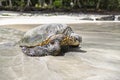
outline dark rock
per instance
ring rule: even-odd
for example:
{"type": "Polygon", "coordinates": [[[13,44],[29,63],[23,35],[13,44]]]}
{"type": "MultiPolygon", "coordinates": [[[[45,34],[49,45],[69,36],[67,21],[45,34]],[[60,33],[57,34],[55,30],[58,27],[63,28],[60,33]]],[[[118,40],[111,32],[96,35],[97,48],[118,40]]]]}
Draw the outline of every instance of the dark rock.
{"type": "Polygon", "coordinates": [[[120,15],[118,18],[119,22],[120,20],[120,15]]]}
{"type": "Polygon", "coordinates": [[[99,18],[96,18],[96,20],[105,21],[111,21],[115,20],[115,16],[113,15],[111,16],[107,16],[99,18]]]}
{"type": "Polygon", "coordinates": [[[93,21],[93,19],[88,17],[80,19],[81,20],[88,20],[93,21]]]}

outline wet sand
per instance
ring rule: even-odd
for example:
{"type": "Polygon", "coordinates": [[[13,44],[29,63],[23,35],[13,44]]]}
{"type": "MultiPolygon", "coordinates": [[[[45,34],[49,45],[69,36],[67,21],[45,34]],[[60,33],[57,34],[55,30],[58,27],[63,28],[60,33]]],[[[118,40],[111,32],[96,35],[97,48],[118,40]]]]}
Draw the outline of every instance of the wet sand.
{"type": "Polygon", "coordinates": [[[90,23],[69,24],[75,32],[82,36],[83,40],[82,44],[81,45],[81,51],[79,48],[72,51],[67,52],[64,56],[55,56],[35,57],[30,57],[26,56],[23,54],[18,46],[13,46],[14,42],[21,40],[19,39],[24,35],[23,31],[25,32],[41,24],[26,24],[4,25],[0,26],[0,51],[1,49],[0,56],[0,79],[3,80],[120,80],[120,23],[110,22],[111,23],[105,22],[99,22],[95,23],[91,23],[90,23]],[[12,28],[10,29],[5,29],[7,28],[12,28]],[[13,28],[14,30],[11,29],[13,28]],[[19,30],[21,31],[16,31],[19,30]]]}
{"type": "MultiPolygon", "coordinates": [[[[120,23],[116,22],[112,21],[114,22],[108,22],[104,21],[106,22],[90,22],[86,23],[88,22],[84,23],[70,24],[71,23],[67,24],[74,29],[76,32],[76,30],[83,31],[89,31],[98,32],[96,31],[101,32],[116,32],[116,33],[120,32],[119,28],[120,24],[120,23]]],[[[7,28],[11,28],[22,31],[26,32],[27,31],[38,26],[43,25],[41,24],[12,24],[10,25],[0,25],[0,27],[7,28]]]]}
{"type": "Polygon", "coordinates": [[[0,26],[1,27],[7,28],[11,28],[22,31],[26,32],[27,31],[35,27],[41,25],[39,24],[16,24],[12,25],[6,25],[0,26]]]}

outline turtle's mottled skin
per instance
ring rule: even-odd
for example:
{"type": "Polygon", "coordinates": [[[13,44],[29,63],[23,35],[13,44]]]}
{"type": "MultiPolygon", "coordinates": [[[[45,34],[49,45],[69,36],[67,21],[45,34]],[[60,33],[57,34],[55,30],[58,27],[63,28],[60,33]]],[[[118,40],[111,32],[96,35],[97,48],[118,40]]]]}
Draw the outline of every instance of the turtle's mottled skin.
{"type": "Polygon", "coordinates": [[[75,46],[75,47],[79,46],[82,41],[82,38],[77,34],[73,32],[71,28],[67,25],[63,24],[45,24],[47,25],[42,25],[31,30],[25,33],[25,34],[21,40],[20,42],[20,46],[22,50],[22,52],[30,56],[37,56],[52,55],[59,55],[61,52],[63,47],[75,46]]]}

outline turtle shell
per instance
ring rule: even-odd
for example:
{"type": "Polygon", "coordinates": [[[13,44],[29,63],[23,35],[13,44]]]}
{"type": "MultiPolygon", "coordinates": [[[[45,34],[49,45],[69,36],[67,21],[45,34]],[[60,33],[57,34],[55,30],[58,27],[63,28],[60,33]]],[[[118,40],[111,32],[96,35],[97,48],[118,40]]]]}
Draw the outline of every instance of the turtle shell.
{"type": "Polygon", "coordinates": [[[69,35],[72,31],[73,30],[69,27],[67,26],[69,25],[61,24],[44,24],[46,25],[42,25],[32,29],[25,33],[23,37],[20,41],[20,46],[26,46],[30,47],[31,46],[35,46],[41,43],[49,38],[50,36],[58,34],[62,34],[69,35]]]}

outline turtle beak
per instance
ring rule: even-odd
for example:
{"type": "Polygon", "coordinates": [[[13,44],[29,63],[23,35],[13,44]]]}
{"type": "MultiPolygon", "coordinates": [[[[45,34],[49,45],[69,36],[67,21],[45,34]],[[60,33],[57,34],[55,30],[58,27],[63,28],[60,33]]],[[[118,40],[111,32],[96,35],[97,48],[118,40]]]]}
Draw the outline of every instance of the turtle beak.
{"type": "Polygon", "coordinates": [[[78,36],[74,38],[81,43],[82,41],[82,37],[78,36]]]}

